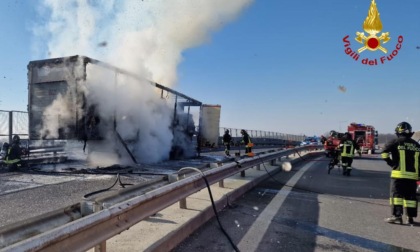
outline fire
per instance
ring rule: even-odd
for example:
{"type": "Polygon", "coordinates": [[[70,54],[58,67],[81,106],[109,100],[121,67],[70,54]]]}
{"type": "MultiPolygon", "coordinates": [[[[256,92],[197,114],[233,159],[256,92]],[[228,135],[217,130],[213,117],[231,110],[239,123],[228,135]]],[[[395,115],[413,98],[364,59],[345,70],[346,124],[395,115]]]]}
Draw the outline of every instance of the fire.
{"type": "Polygon", "coordinates": [[[369,10],[368,15],[365,20],[363,24],[363,29],[368,33],[372,35],[374,35],[381,31],[382,29],[382,23],[380,19],[380,15],[377,8],[375,1],[376,0],[372,0],[369,10]]]}

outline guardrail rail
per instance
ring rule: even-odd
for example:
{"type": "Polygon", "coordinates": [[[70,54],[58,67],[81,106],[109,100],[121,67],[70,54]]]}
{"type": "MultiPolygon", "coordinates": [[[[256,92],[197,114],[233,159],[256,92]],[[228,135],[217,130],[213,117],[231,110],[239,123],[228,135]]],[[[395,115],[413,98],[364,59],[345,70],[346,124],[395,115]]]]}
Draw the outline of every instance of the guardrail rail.
{"type": "MultiPolygon", "coordinates": [[[[244,174],[247,169],[269,162],[279,160],[283,157],[309,150],[321,149],[323,147],[314,145],[270,152],[228,163],[219,167],[196,173],[191,173],[187,176],[182,174],[175,179],[168,178],[172,183],[164,185],[161,181],[154,181],[161,186],[136,196],[135,189],[129,189],[130,193],[120,193],[113,197],[102,197],[92,201],[86,201],[69,209],[74,213],[72,218],[63,218],[63,215],[68,215],[68,211],[56,211],[48,218],[55,218],[62,222],[57,227],[57,222],[50,220],[50,227],[46,229],[45,224],[41,227],[36,227],[40,220],[36,218],[31,222],[25,222],[20,225],[7,226],[0,229],[0,240],[3,247],[0,251],[85,251],[102,244],[103,248],[99,251],[105,251],[106,240],[128,229],[135,224],[179,201],[181,208],[185,207],[187,197],[205,188],[206,184],[201,176],[205,176],[210,185],[219,182],[219,186],[223,186],[223,180],[239,173],[244,174]],[[68,223],[62,224],[63,219],[67,219],[68,223]]],[[[49,216],[41,216],[45,218],[49,216]]]]}

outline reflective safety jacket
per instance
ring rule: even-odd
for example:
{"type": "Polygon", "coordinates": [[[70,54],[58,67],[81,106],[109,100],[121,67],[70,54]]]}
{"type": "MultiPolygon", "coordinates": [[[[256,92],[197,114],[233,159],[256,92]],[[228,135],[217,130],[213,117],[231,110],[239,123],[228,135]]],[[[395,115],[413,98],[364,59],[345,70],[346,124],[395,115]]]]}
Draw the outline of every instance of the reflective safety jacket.
{"type": "Polygon", "coordinates": [[[409,137],[401,136],[396,139],[386,144],[381,154],[381,156],[393,169],[391,173],[391,178],[398,179],[407,179],[418,180],[419,176],[420,150],[420,144],[414,140],[409,137]]]}
{"type": "Polygon", "coordinates": [[[341,152],[341,156],[344,157],[348,157],[352,158],[354,157],[354,153],[356,149],[359,149],[359,147],[356,143],[355,141],[351,140],[345,140],[341,142],[339,146],[341,152]]]}
{"type": "Polygon", "coordinates": [[[13,145],[9,147],[5,158],[4,163],[8,164],[12,164],[17,163],[21,161],[21,149],[19,145],[20,144],[11,144],[13,145]]]}
{"type": "Polygon", "coordinates": [[[245,145],[247,147],[252,147],[253,145],[253,144],[250,137],[246,132],[243,136],[242,141],[245,145]]]}
{"type": "Polygon", "coordinates": [[[223,136],[223,143],[225,144],[229,144],[231,142],[232,138],[230,134],[229,133],[225,133],[223,136]]]}

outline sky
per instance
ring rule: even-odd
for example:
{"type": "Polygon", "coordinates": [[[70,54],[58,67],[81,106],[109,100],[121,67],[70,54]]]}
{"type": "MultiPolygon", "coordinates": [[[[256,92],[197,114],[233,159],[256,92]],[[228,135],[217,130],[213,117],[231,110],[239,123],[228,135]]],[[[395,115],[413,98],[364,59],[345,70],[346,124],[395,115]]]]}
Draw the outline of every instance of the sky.
{"type": "Polygon", "coordinates": [[[371,0],[308,0],[294,1],[272,0],[185,0],[163,1],[155,0],[131,1],[93,0],[89,1],[19,0],[1,0],[0,5],[0,49],[0,110],[13,110],[26,111],[28,100],[27,66],[30,61],[62,56],[83,55],[127,69],[144,73],[146,77],[204,103],[221,105],[220,127],[241,128],[295,134],[320,135],[332,130],[344,131],[349,123],[354,122],[372,125],[381,133],[391,133],[399,122],[406,121],[412,124],[414,130],[420,130],[420,48],[420,6],[420,0],[376,0],[383,29],[376,36],[389,31],[390,41],[380,44],[387,52],[366,50],[360,53],[358,61],[345,53],[346,46],[355,52],[364,45],[355,40],[357,32],[364,32],[363,24],[368,15],[371,0]],[[362,64],[364,58],[378,61],[377,65],[362,64]],[[391,55],[395,49],[394,58],[381,63],[381,57],[391,55]],[[348,34],[348,42],[343,41],[348,34]]]}

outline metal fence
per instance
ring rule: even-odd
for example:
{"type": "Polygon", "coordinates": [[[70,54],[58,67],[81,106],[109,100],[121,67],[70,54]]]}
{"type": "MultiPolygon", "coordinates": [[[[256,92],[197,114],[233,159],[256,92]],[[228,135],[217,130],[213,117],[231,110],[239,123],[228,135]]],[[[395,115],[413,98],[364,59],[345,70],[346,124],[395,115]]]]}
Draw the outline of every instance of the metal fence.
{"type": "MultiPolygon", "coordinates": [[[[20,136],[22,140],[23,139],[28,139],[29,133],[28,112],[20,111],[10,111],[0,110],[0,142],[8,141],[11,142],[12,136],[16,134],[20,136]]],[[[258,130],[249,130],[245,129],[248,133],[253,139],[274,139],[278,140],[298,142],[303,141],[304,137],[303,135],[298,135],[275,132],[258,130]]],[[[241,138],[242,136],[240,133],[241,129],[221,127],[219,129],[219,138],[221,138],[226,130],[228,130],[233,138],[241,138]]]]}
{"type": "Polygon", "coordinates": [[[29,135],[28,112],[20,111],[10,111],[0,110],[0,142],[8,141],[10,144],[13,135],[19,135],[21,139],[27,139],[29,135]]]}
{"type": "MultiPolygon", "coordinates": [[[[258,130],[249,130],[245,129],[250,136],[251,138],[256,139],[260,138],[263,139],[274,139],[287,141],[300,142],[304,140],[305,136],[303,135],[298,135],[275,132],[258,130]]],[[[240,133],[241,129],[231,128],[220,127],[219,130],[219,136],[222,137],[225,131],[225,130],[229,130],[230,134],[233,138],[242,138],[242,136],[240,133]]]]}

